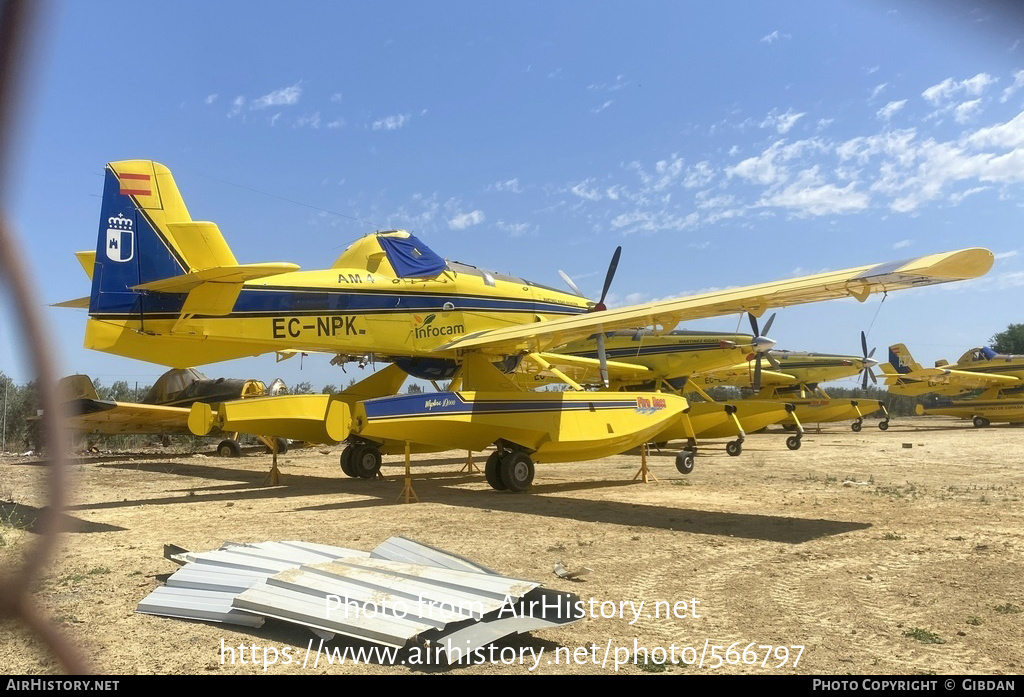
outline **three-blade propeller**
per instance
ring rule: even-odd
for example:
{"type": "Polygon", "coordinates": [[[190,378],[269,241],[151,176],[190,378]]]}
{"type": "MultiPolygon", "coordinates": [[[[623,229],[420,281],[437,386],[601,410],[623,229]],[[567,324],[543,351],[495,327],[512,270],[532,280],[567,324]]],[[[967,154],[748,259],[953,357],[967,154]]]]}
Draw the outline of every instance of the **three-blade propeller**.
{"type": "Polygon", "coordinates": [[[863,369],[861,370],[862,380],[862,389],[866,390],[868,386],[868,378],[870,377],[872,383],[877,384],[877,379],[872,370],[873,365],[877,365],[877,361],[872,358],[876,349],[872,348],[869,354],[868,350],[865,331],[861,330],[861,336],[863,369]]]}
{"type": "MultiPolygon", "coordinates": [[[[608,293],[618,265],[622,249],[619,245],[613,254],[605,279],[600,299],[594,306],[590,308],[589,312],[603,311],[607,309],[605,302],[608,293]]],[[[610,384],[607,363],[604,332],[600,331],[597,335],[597,349],[600,366],[600,375],[603,385],[607,388],[610,384]]],[[[559,270],[559,274],[569,287],[579,296],[585,297],[578,287],[564,271],[559,270]]]]}
{"type": "Polygon", "coordinates": [[[770,330],[776,315],[774,312],[770,317],[761,332],[756,318],[753,314],[747,313],[754,337],[753,341],[754,351],[756,355],[755,362],[753,384],[753,389],[756,393],[761,387],[762,358],[767,358],[772,367],[777,370],[781,369],[781,364],[769,352],[776,343],[766,336],[770,330]]]}

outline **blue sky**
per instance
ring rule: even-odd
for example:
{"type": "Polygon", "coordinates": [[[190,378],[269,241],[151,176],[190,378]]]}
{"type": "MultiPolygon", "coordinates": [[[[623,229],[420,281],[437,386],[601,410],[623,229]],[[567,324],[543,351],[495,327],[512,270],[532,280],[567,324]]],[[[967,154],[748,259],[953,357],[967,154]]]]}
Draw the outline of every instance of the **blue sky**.
{"type": "MultiPolygon", "coordinates": [[[[40,291],[40,306],[87,294],[88,282],[71,253],[94,247],[104,162],[132,158],[151,158],[170,166],[194,218],[216,221],[241,262],[292,261],[307,269],[327,267],[350,241],[377,228],[411,228],[440,255],[559,286],[560,267],[596,297],[614,246],[624,247],[611,301],[626,304],[971,246],[989,246],[998,256],[992,273],[976,282],[892,294],[884,303],[844,301],[781,310],[771,333],[781,348],[858,353],[860,330],[870,328],[870,346],[904,341],[922,363],[951,359],[1017,321],[1024,282],[1021,227],[1024,169],[1024,23],[993,3],[771,2],[347,3],[167,2],[53,2],[44,20],[22,109],[12,186],[5,196],[40,291]]],[[[63,371],[150,383],[163,368],[81,349],[85,311],[44,309],[62,351],[63,371]]],[[[339,384],[349,379],[320,355],[275,365],[273,355],[205,367],[208,374],[339,384]]],[[[0,369],[22,381],[30,376],[13,355],[9,312],[2,313],[0,369]]],[[[694,323],[693,328],[735,330],[737,316],[694,323]]]]}

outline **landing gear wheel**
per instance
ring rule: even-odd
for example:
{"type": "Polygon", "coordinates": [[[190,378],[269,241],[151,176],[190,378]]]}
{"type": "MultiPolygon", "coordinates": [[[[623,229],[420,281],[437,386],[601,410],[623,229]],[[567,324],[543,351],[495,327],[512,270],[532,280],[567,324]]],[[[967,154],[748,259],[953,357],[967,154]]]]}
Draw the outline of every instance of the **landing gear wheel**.
{"type": "Polygon", "coordinates": [[[989,426],[990,422],[987,418],[979,416],[975,416],[973,419],[973,425],[978,428],[983,428],[989,426]]]}
{"type": "Polygon", "coordinates": [[[382,460],[380,451],[376,446],[367,444],[360,444],[354,446],[350,457],[351,467],[356,477],[371,479],[375,477],[380,469],[382,460]]]}
{"type": "Polygon", "coordinates": [[[887,430],[889,426],[889,422],[887,418],[886,420],[879,421],[878,428],[883,431],[887,430]]]}
{"type": "Polygon", "coordinates": [[[343,449],[340,458],[340,465],[343,472],[346,476],[353,477],[358,477],[352,465],[352,453],[355,446],[349,445],[343,449]]]}
{"type": "Polygon", "coordinates": [[[727,443],[726,446],[726,452],[731,456],[739,456],[742,452],[742,441],[735,440],[727,443]]]}
{"type": "Polygon", "coordinates": [[[693,470],[695,462],[695,456],[692,451],[684,450],[676,454],[675,463],[678,471],[682,474],[690,474],[693,470]]]}
{"type": "Polygon", "coordinates": [[[241,453],[241,448],[237,441],[229,439],[220,442],[217,447],[217,454],[222,457],[240,457],[241,453]]]}
{"type": "Polygon", "coordinates": [[[861,419],[856,419],[851,425],[851,430],[854,432],[860,432],[862,428],[862,423],[863,423],[861,419]]]}
{"type": "Polygon", "coordinates": [[[788,449],[793,450],[799,450],[802,444],[801,438],[798,434],[797,436],[791,436],[786,439],[786,445],[788,449]]]}
{"type": "MultiPolygon", "coordinates": [[[[277,454],[281,455],[287,453],[289,447],[287,439],[279,437],[274,439],[276,442],[277,450],[277,454]]],[[[267,453],[273,453],[273,449],[271,447],[267,447],[267,453]]]]}
{"type": "Polygon", "coordinates": [[[507,454],[500,458],[500,476],[503,483],[508,490],[515,492],[526,491],[532,484],[535,474],[535,469],[533,461],[526,453],[518,451],[507,454]]]}
{"type": "Polygon", "coordinates": [[[501,472],[501,451],[496,451],[487,458],[485,466],[485,476],[488,483],[494,490],[505,491],[507,487],[502,479],[501,472]]]}

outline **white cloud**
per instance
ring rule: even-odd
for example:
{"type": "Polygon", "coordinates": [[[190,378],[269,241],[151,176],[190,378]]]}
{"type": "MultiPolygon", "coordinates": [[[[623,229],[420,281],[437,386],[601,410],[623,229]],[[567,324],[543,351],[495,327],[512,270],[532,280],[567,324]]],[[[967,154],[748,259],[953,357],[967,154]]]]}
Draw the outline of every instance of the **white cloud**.
{"type": "Polygon", "coordinates": [[[330,101],[336,103],[340,103],[343,97],[342,93],[339,92],[331,94],[330,101]]]}
{"type": "Polygon", "coordinates": [[[962,92],[969,96],[978,97],[990,85],[996,83],[996,79],[985,73],[980,73],[976,76],[958,82],[948,77],[941,82],[928,88],[922,92],[922,96],[929,102],[937,106],[962,92]]]}
{"type": "Polygon", "coordinates": [[[770,44],[782,39],[790,39],[792,35],[788,34],[781,33],[777,30],[774,30],[769,34],[761,38],[759,42],[770,44]]]}
{"type": "Polygon", "coordinates": [[[297,84],[292,86],[273,91],[252,101],[250,105],[250,109],[263,109],[272,106],[280,106],[293,105],[298,103],[302,90],[301,85],[297,84]]]}
{"type": "Polygon", "coordinates": [[[612,105],[614,100],[607,100],[597,107],[591,109],[591,112],[596,114],[602,112],[607,108],[612,105]]]}
{"type": "Polygon", "coordinates": [[[1004,103],[1024,85],[1024,70],[1018,70],[1014,75],[1014,80],[1013,84],[1004,89],[1000,97],[1000,102],[1004,103]]]}
{"type": "Polygon", "coordinates": [[[591,201],[596,201],[602,198],[601,192],[591,186],[593,180],[588,178],[588,179],[573,186],[570,190],[572,193],[581,198],[591,201]]]}
{"type": "Polygon", "coordinates": [[[214,103],[217,99],[219,95],[216,93],[212,93],[205,98],[205,104],[209,105],[214,103]]]}
{"type": "Polygon", "coordinates": [[[299,117],[296,122],[295,126],[301,128],[306,127],[317,129],[320,127],[321,120],[320,113],[317,111],[310,115],[299,117]]]}
{"type": "Polygon", "coordinates": [[[997,253],[993,256],[997,260],[1005,259],[1014,257],[1019,254],[1019,250],[1013,250],[1005,252],[997,253]]]}
{"type": "Polygon", "coordinates": [[[970,121],[979,113],[981,106],[981,99],[975,99],[957,105],[954,110],[954,118],[957,123],[964,124],[970,121]]]}
{"type": "Polygon", "coordinates": [[[882,83],[876,86],[873,90],[869,100],[873,100],[890,84],[886,82],[887,83],[882,83]]]}
{"type": "Polygon", "coordinates": [[[869,204],[869,195],[856,189],[856,183],[852,182],[841,188],[833,184],[825,183],[817,165],[799,173],[795,181],[780,190],[770,192],[759,201],[758,206],[787,208],[796,215],[802,217],[849,213],[865,209],[869,204]]]}
{"type": "Polygon", "coordinates": [[[396,130],[401,128],[407,124],[411,117],[409,114],[399,114],[384,117],[373,122],[372,127],[373,130],[396,130]]]}
{"type": "Polygon", "coordinates": [[[799,119],[805,115],[805,112],[799,113],[795,113],[789,108],[784,114],[778,114],[776,109],[769,113],[759,125],[763,128],[769,128],[774,127],[779,134],[785,134],[792,128],[799,119]]]}
{"type": "Polygon", "coordinates": [[[891,101],[877,111],[875,115],[879,118],[887,121],[896,113],[901,110],[906,105],[908,100],[904,99],[899,101],[891,101]]]}
{"type": "Polygon", "coordinates": [[[346,121],[342,118],[339,118],[327,123],[326,126],[329,129],[335,129],[343,127],[346,125],[346,121]]]}
{"type": "Polygon", "coordinates": [[[914,241],[909,239],[904,239],[893,244],[892,247],[895,251],[896,250],[908,247],[912,245],[914,241]]]}
{"type": "Polygon", "coordinates": [[[454,230],[462,230],[481,223],[485,220],[485,214],[479,210],[474,210],[468,213],[460,213],[456,215],[448,221],[448,226],[454,230]]]}
{"type": "Polygon", "coordinates": [[[492,190],[505,192],[506,191],[514,193],[522,193],[523,190],[517,177],[503,181],[496,182],[487,187],[487,190],[492,190]]]}
{"type": "Polygon", "coordinates": [[[237,96],[232,102],[232,109],[228,113],[228,117],[230,118],[239,114],[244,106],[246,101],[245,97],[241,96],[237,96]]]}

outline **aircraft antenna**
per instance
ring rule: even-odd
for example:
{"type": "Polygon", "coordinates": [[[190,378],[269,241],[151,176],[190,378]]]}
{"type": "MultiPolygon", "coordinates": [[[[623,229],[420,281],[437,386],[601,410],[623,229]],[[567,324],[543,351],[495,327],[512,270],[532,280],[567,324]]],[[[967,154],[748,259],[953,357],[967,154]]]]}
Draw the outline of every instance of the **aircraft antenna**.
{"type": "Polygon", "coordinates": [[[299,206],[341,217],[373,227],[375,227],[378,231],[385,227],[375,222],[360,218],[292,199],[217,177],[203,173],[199,171],[195,171],[195,173],[208,179],[266,196],[299,206]]]}

